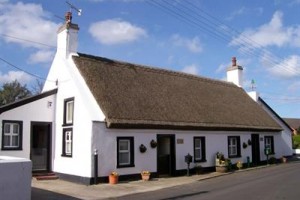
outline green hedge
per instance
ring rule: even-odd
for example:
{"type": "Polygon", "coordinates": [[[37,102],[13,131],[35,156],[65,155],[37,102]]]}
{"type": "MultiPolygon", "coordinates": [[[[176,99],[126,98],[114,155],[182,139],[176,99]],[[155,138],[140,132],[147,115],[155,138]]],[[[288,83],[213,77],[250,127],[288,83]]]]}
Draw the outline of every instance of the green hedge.
{"type": "Polygon", "coordinates": [[[293,148],[295,149],[300,148],[300,135],[297,135],[293,136],[293,148]]]}

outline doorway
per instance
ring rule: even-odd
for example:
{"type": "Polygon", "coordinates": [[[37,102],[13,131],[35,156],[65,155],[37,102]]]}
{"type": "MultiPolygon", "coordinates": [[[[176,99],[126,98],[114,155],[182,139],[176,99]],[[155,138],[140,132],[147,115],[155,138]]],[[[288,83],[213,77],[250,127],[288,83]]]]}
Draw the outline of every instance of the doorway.
{"type": "Polygon", "coordinates": [[[52,124],[48,122],[32,122],[31,125],[31,145],[30,156],[32,163],[32,171],[50,171],[51,145],[51,130],[52,124]]]}
{"type": "Polygon", "coordinates": [[[175,156],[175,135],[157,135],[157,172],[160,177],[167,176],[174,176],[175,174],[176,167],[175,156]]]}
{"type": "Polygon", "coordinates": [[[260,161],[260,147],[259,134],[251,134],[252,148],[252,164],[255,166],[259,165],[260,161]]]}

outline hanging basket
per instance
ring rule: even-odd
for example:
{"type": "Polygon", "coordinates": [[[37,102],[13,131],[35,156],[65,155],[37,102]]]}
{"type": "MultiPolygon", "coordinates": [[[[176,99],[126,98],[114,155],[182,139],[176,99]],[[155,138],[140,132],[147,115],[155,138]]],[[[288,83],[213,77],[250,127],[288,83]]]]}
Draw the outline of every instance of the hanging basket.
{"type": "Polygon", "coordinates": [[[141,153],[145,153],[147,150],[147,149],[142,143],[139,148],[141,153]]]}
{"type": "Polygon", "coordinates": [[[151,140],[150,144],[151,148],[156,148],[157,146],[157,142],[155,140],[151,140]]]}

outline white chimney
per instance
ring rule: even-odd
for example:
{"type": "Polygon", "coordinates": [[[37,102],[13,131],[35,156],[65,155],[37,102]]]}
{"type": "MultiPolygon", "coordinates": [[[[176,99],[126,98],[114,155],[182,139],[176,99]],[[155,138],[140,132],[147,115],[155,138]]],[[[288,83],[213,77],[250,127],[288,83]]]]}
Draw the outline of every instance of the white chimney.
{"type": "Polygon", "coordinates": [[[232,65],[227,68],[227,81],[230,82],[231,82],[240,87],[243,87],[243,67],[238,65],[237,66],[236,57],[232,57],[232,65]]]}
{"type": "Polygon", "coordinates": [[[57,53],[65,57],[66,58],[72,53],[77,53],[78,41],[78,34],[79,28],[77,24],[73,24],[72,21],[72,14],[71,12],[67,12],[65,16],[65,23],[58,29],[57,44],[57,53]]]}

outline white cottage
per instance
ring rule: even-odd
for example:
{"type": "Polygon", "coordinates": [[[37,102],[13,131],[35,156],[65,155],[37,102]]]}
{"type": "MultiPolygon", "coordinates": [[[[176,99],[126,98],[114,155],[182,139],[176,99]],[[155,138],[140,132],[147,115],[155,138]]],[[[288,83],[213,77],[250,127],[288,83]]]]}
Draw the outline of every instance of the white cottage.
{"type": "MultiPolygon", "coordinates": [[[[77,34],[79,30],[78,25],[71,23],[71,13],[67,13],[66,22],[58,31],[57,51],[47,78],[42,94],[0,108],[1,132],[1,144],[0,155],[11,155],[33,159],[33,170],[42,170],[55,172],[62,178],[89,184],[94,181],[94,152],[98,151],[98,159],[97,180],[106,180],[111,171],[118,171],[121,179],[137,177],[143,169],[151,171],[153,176],[169,175],[173,176],[185,173],[186,165],[184,158],[189,152],[193,157],[193,165],[197,163],[208,169],[215,165],[215,154],[220,151],[234,163],[238,161],[246,162],[248,156],[255,165],[267,159],[264,153],[265,146],[272,147],[271,151],[274,157],[278,157],[292,155],[291,142],[280,123],[275,120],[257,103],[251,99],[243,89],[232,83],[166,70],[118,61],[77,52],[77,34]]],[[[230,71],[239,75],[241,67],[230,66],[230,71]]],[[[237,76],[229,75],[238,81],[237,76]]]]}

